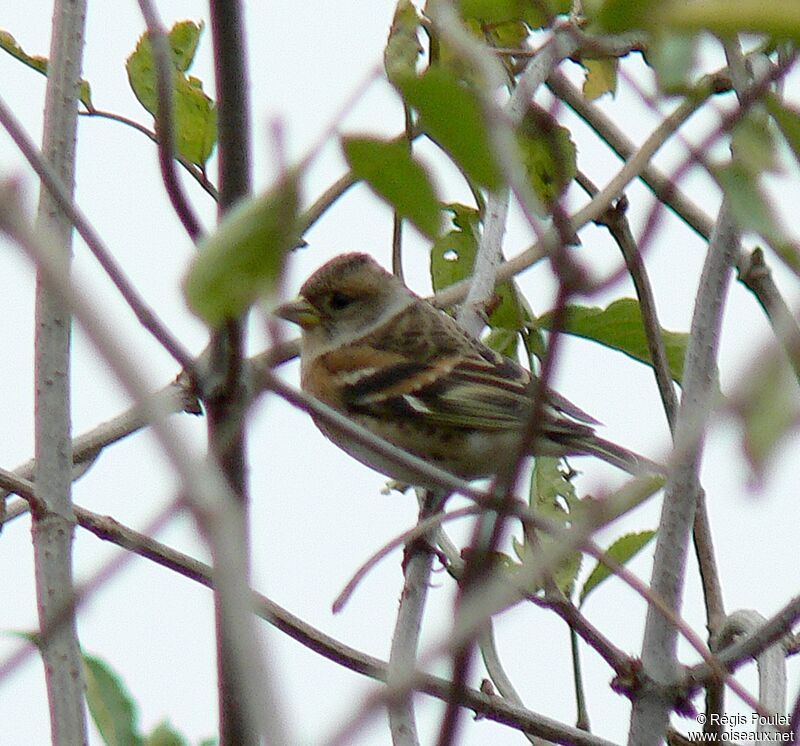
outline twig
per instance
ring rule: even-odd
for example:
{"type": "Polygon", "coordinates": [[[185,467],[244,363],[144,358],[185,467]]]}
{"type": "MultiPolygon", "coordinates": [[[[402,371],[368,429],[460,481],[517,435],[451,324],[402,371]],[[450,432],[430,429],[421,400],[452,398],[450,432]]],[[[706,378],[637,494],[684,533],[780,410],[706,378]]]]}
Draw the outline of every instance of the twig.
{"type": "MultiPolygon", "coordinates": [[[[715,654],[717,662],[728,671],[732,673],[749,660],[755,658],[777,641],[789,634],[794,626],[800,619],[800,596],[796,596],[771,618],[742,638],[715,654]]],[[[692,685],[701,685],[717,674],[705,663],[701,663],[691,669],[688,674],[689,680],[692,685]]]]}
{"type": "Polygon", "coordinates": [[[170,48],[166,32],[154,6],[150,0],[137,0],[148,30],[148,36],[151,46],[156,74],[157,104],[157,113],[155,118],[160,168],[168,196],[181,222],[192,240],[196,243],[203,231],[200,223],[187,199],[174,166],[175,140],[175,123],[173,97],[173,67],[170,48]]]}
{"type": "Polygon", "coordinates": [[[191,355],[166,327],[129,281],[109,250],[84,215],[75,204],[62,178],[47,162],[4,102],[0,97],[0,121],[30,165],[40,178],[61,209],[75,227],[100,265],[142,325],[187,372],[193,378],[193,359],[191,355]]]}
{"type": "Polygon", "coordinates": [[[395,549],[401,546],[410,544],[426,536],[431,530],[441,526],[444,522],[472,515],[481,510],[475,505],[448,512],[448,513],[439,512],[418,522],[414,527],[393,538],[370,556],[356,571],[332,604],[332,613],[339,613],[349,600],[358,585],[372,568],[395,549]]]}
{"type": "MultiPolygon", "coordinates": [[[[619,246],[634,284],[639,302],[649,351],[653,369],[670,429],[674,433],[678,410],[678,401],[668,363],[655,303],[655,299],[646,269],[625,214],[628,201],[624,198],[598,222],[607,227],[619,246]]],[[[725,617],[724,605],[714,549],[704,490],[700,488],[693,526],[693,538],[701,575],[709,634],[713,636],[725,617]]]]}
{"type": "MultiPolygon", "coordinates": [[[[44,279],[84,328],[89,339],[108,363],[109,367],[128,395],[145,407],[165,456],[179,476],[183,493],[196,512],[205,518],[201,525],[214,534],[230,532],[231,507],[235,502],[227,483],[214,463],[208,460],[198,460],[190,456],[185,439],[178,437],[150,398],[142,378],[142,372],[122,347],[119,338],[107,325],[105,318],[89,294],[78,294],[71,278],[60,270],[48,249],[25,221],[24,214],[15,183],[0,184],[0,229],[15,241],[40,271],[44,279]]],[[[237,580],[227,576],[234,573],[232,568],[223,565],[217,568],[217,583],[236,587],[237,580]]],[[[255,643],[249,638],[248,650],[258,649],[255,643]]],[[[261,690],[251,692],[253,697],[260,697],[261,690]]],[[[69,477],[70,468],[68,463],[66,473],[69,477]]]]}
{"type": "MultiPolygon", "coordinates": [[[[143,134],[154,143],[158,145],[158,138],[157,134],[135,120],[116,113],[93,108],[86,111],[79,111],[79,115],[88,119],[94,118],[111,120],[126,125],[143,134]]],[[[179,153],[175,153],[175,159],[198,184],[205,191],[217,202],[219,198],[218,191],[208,178],[205,172],[195,164],[191,162],[179,153]]]]}
{"type": "MultiPolygon", "coordinates": [[[[407,545],[404,561],[404,581],[391,646],[387,682],[389,690],[388,717],[393,746],[419,746],[413,699],[403,685],[416,669],[416,659],[433,558],[433,554],[425,535],[407,545]],[[395,682],[400,684],[399,690],[395,693],[395,682]]],[[[422,489],[420,500],[419,523],[425,522],[430,517],[440,511],[447,495],[422,489]]]]}
{"type": "MultiPolygon", "coordinates": [[[[784,648],[780,641],[777,641],[755,656],[759,680],[759,704],[770,712],[784,714],[786,707],[786,665],[784,648]]],[[[719,633],[719,643],[723,647],[736,636],[758,632],[766,620],[762,615],[752,610],[739,610],[729,615],[719,633]]],[[[763,733],[770,729],[765,723],[759,721],[756,732],[763,733]]]]}
{"type": "Polygon", "coordinates": [[[800,328],[794,315],[775,284],[770,270],[766,263],[763,250],[757,247],[749,254],[743,252],[737,263],[738,276],[740,281],[754,294],[769,319],[776,337],[782,345],[798,380],[800,380],[800,328]]]}
{"type": "MultiPolygon", "coordinates": [[[[572,84],[562,72],[555,70],[548,79],[547,85],[556,96],[562,100],[597,133],[600,138],[623,160],[628,160],[635,154],[638,148],[601,109],[585,99],[578,89],[572,84]]],[[[641,171],[639,177],[663,203],[668,206],[695,231],[703,238],[708,239],[713,228],[713,220],[695,205],[693,201],[686,197],[676,184],[656,167],[648,163],[641,171]]],[[[706,90],[710,93],[718,91],[713,85],[708,88],[700,86],[700,90],[706,90]]]]}

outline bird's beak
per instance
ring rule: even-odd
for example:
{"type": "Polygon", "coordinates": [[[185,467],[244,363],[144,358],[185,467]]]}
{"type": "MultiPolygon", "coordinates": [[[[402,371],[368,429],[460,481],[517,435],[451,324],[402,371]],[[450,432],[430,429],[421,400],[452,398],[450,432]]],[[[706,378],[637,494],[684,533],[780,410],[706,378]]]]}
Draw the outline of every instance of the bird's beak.
{"type": "Polygon", "coordinates": [[[276,308],[273,313],[277,316],[293,323],[297,324],[304,329],[310,328],[320,323],[320,316],[317,310],[304,298],[301,296],[296,299],[281,305],[276,308]]]}

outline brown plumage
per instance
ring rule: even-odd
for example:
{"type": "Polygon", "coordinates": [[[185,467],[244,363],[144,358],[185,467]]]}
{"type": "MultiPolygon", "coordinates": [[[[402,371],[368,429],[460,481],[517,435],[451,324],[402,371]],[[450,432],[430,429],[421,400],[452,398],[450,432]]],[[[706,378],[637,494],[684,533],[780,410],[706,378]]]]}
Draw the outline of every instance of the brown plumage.
{"type": "MultiPolygon", "coordinates": [[[[301,378],[303,389],[391,443],[467,480],[494,474],[509,460],[530,414],[536,383],[529,371],[468,335],[454,320],[417,296],[365,254],[347,254],[336,257],[313,274],[301,288],[299,299],[276,309],[276,314],[302,327],[301,378]]],[[[547,390],[544,422],[539,423],[539,436],[532,450],[537,455],[592,454],[632,473],[660,470],[659,466],[595,435],[592,426],[599,423],[565,398],[547,390]]],[[[360,461],[396,479],[416,484],[415,474],[397,469],[372,451],[317,422],[324,434],[360,461]]]]}

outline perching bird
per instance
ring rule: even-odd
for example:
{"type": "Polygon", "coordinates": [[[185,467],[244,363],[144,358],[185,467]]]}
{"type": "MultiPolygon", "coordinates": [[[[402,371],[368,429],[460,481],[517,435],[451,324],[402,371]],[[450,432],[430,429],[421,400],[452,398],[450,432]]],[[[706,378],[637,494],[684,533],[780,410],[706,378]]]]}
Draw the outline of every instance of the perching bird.
{"type": "MultiPolygon", "coordinates": [[[[535,392],[530,372],[469,335],[454,320],[409,290],[400,280],[380,267],[368,254],[353,253],[337,256],[314,273],[303,285],[298,298],[277,308],[275,314],[302,327],[301,382],[303,390],[392,444],[466,480],[494,475],[512,459],[533,404],[535,392]]],[[[600,423],[560,395],[550,389],[546,392],[545,415],[531,453],[552,456],[590,454],[633,474],[664,471],[657,464],[595,435],[593,426],[600,423]]],[[[397,480],[421,486],[419,475],[402,469],[360,443],[317,420],[318,427],[330,440],[361,462],[397,480]]]]}

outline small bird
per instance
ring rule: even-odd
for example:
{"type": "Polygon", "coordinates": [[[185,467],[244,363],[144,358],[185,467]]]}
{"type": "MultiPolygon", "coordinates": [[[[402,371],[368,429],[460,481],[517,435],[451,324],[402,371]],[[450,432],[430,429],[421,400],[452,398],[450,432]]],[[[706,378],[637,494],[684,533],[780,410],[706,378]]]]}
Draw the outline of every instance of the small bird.
{"type": "MultiPolygon", "coordinates": [[[[301,383],[303,390],[392,444],[468,481],[495,474],[512,460],[533,405],[536,380],[529,371],[470,336],[452,318],[412,292],[366,253],[349,253],[335,257],[315,272],[303,285],[298,298],[275,309],[275,315],[301,326],[301,383]]],[[[543,419],[531,455],[594,455],[632,474],[664,471],[657,464],[593,434],[598,421],[557,393],[547,389],[543,419]]],[[[333,442],[356,459],[394,479],[423,487],[418,474],[399,468],[368,448],[317,420],[317,427],[333,442]]]]}

